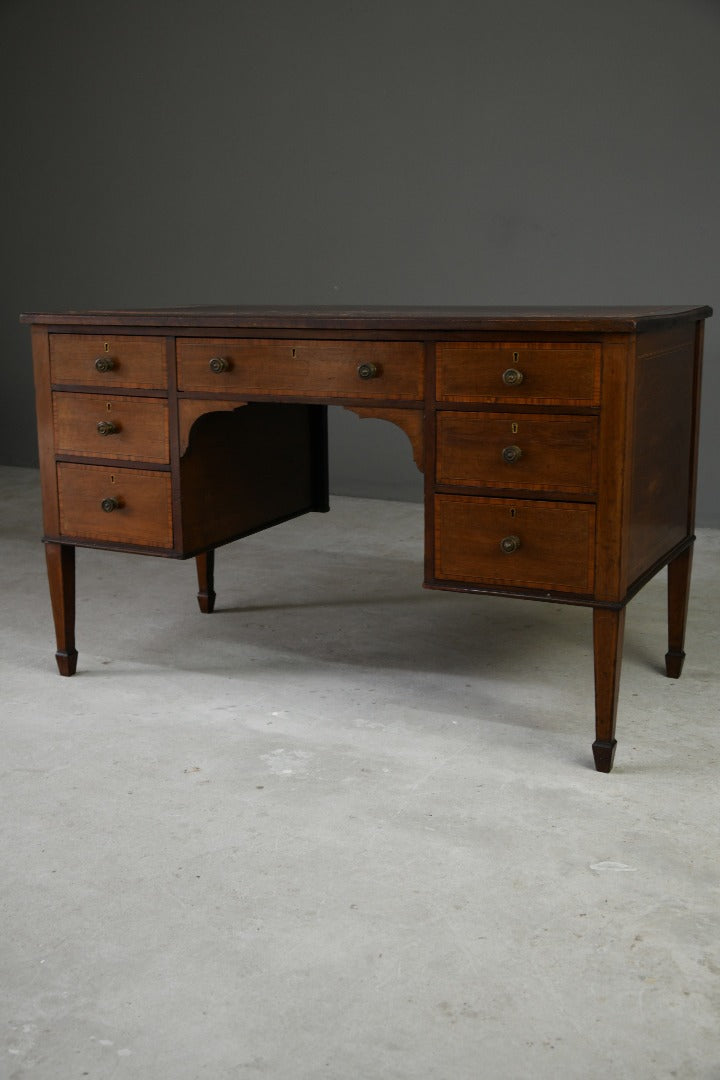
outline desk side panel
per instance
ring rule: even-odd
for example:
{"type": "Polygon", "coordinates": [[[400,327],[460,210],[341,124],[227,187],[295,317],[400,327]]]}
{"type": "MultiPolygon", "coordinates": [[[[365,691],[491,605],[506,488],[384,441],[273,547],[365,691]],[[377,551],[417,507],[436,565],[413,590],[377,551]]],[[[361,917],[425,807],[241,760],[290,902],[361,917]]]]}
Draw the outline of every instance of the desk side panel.
{"type": "Polygon", "coordinates": [[[190,432],[188,447],[180,462],[180,477],[182,528],[182,554],[187,555],[226,543],[306,512],[327,509],[326,473],[326,444],[323,436],[325,412],[317,406],[278,404],[246,404],[231,412],[209,412],[196,420],[190,432]]]}
{"type": "Polygon", "coordinates": [[[695,324],[687,324],[664,332],[638,336],[637,343],[632,438],[627,579],[628,585],[688,536],[692,528],[692,507],[695,466],[695,413],[696,377],[695,324]]]}
{"type": "Polygon", "coordinates": [[[39,458],[43,512],[43,527],[46,536],[56,536],[59,532],[59,513],[57,480],[55,462],[53,411],[50,363],[49,334],[42,326],[32,326],[32,345],[39,458]]]}

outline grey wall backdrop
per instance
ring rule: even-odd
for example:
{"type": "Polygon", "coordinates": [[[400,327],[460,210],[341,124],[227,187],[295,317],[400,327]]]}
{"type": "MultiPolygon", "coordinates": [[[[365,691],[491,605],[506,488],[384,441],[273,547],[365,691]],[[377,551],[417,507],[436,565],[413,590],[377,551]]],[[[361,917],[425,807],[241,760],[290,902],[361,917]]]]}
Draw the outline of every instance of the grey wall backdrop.
{"type": "MultiPolygon", "coordinates": [[[[720,303],[720,4],[715,0],[412,0],[122,0],[1,0],[3,245],[0,462],[31,466],[36,460],[28,333],[16,324],[21,310],[197,303],[720,303]]],[[[420,481],[403,434],[392,426],[331,409],[334,491],[420,499],[420,481]]],[[[698,523],[720,525],[718,442],[720,312],[708,323],[698,523]]]]}

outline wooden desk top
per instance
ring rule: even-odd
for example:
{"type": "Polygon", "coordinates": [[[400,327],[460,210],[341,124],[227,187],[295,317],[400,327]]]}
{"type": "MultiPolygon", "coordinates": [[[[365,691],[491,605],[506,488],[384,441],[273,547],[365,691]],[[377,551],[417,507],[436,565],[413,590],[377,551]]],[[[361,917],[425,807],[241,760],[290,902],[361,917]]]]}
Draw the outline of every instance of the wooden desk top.
{"type": "Polygon", "coordinates": [[[404,306],[196,306],[190,307],[22,314],[21,323],[58,326],[124,326],[165,328],[198,327],[237,329],[334,329],[350,331],[404,330],[486,332],[531,331],[538,330],[564,332],[631,332],[659,328],[675,322],[702,320],[713,314],[711,307],[653,306],[522,307],[404,306]]]}

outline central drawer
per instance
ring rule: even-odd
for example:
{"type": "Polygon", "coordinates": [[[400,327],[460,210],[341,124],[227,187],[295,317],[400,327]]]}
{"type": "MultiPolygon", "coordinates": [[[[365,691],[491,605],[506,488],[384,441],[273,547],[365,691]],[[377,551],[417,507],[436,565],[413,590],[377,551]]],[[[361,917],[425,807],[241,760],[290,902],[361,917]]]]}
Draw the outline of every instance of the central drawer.
{"type": "Polygon", "coordinates": [[[61,392],[54,392],[53,397],[53,412],[56,453],[163,464],[169,462],[168,421],[168,409],[166,400],[160,399],[61,392]]]}
{"type": "Polygon", "coordinates": [[[564,592],[585,595],[592,593],[594,581],[595,507],[590,504],[498,499],[473,496],[439,495],[435,497],[435,576],[437,580],[481,586],[503,586],[564,592]]]}
{"type": "Polygon", "coordinates": [[[181,391],[286,395],[319,399],[347,398],[361,400],[377,398],[406,401],[420,401],[424,392],[424,348],[419,342],[270,340],[264,339],[188,339],[177,340],[178,387],[181,391]]]}
{"type": "Polygon", "coordinates": [[[60,531],[64,536],[148,547],[172,549],[173,537],[171,499],[171,480],[170,473],[69,463],[57,463],[57,476],[59,501],[60,531]]]}
{"type": "Polygon", "coordinates": [[[483,488],[520,488],[528,490],[566,492],[570,494],[593,494],[596,487],[597,418],[590,416],[568,416],[507,413],[440,412],[437,416],[437,457],[436,480],[438,484],[483,488]]]}

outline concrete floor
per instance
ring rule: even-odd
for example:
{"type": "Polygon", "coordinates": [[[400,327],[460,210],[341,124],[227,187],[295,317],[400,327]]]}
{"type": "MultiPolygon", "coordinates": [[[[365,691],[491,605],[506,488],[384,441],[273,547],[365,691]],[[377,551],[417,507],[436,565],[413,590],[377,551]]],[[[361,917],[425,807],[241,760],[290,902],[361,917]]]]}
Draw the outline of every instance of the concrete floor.
{"type": "Polygon", "coordinates": [[[665,576],[655,579],[629,606],[615,768],[609,776],[593,771],[591,616],[585,609],[422,591],[420,506],[338,498],[330,515],[312,515],[219,552],[217,613],[199,614],[193,564],[81,550],[78,557],[78,676],[57,676],[34,470],[4,469],[0,472],[2,557],[2,680],[1,1077],[9,1079],[346,1080],[597,1080],[720,1077],[720,909],[718,831],[718,637],[720,533],[699,534],[684,675],[678,683],[663,677],[665,576]]]}

